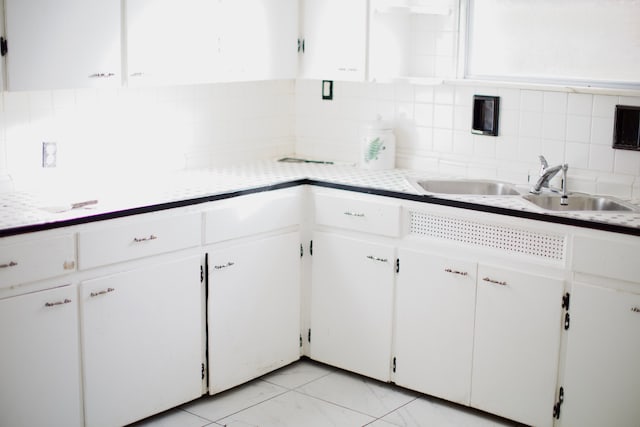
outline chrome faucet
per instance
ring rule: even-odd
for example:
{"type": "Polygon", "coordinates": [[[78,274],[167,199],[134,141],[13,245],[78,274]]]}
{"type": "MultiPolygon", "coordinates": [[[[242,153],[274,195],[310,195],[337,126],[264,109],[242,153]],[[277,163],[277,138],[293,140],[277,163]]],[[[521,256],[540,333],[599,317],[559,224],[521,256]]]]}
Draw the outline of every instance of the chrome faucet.
{"type": "Polygon", "coordinates": [[[539,157],[541,165],[539,177],[535,184],[531,187],[530,192],[534,194],[540,194],[543,188],[547,188],[551,191],[559,193],[564,201],[568,198],[567,187],[566,183],[567,179],[568,163],[560,164],[549,168],[547,160],[541,154],[539,157]],[[550,187],[550,180],[561,171],[562,173],[561,189],[550,187]]]}

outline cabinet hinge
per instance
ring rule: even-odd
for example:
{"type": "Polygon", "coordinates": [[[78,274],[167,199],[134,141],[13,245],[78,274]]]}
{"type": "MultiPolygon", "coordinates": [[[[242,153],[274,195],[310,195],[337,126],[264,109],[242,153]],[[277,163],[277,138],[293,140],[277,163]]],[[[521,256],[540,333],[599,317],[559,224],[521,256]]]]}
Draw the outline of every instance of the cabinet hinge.
{"type": "Polygon", "coordinates": [[[204,380],[205,378],[205,365],[203,362],[201,365],[201,379],[204,380]]]}
{"type": "Polygon", "coordinates": [[[553,410],[553,416],[556,420],[560,418],[560,414],[561,406],[564,400],[564,388],[560,387],[558,395],[558,399],[554,405],[553,410]]]}
{"type": "Polygon", "coordinates": [[[308,332],[307,338],[309,344],[310,342],[311,344],[311,330],[309,327],[308,332]]]}
{"type": "Polygon", "coordinates": [[[399,273],[400,269],[400,261],[399,259],[400,258],[396,259],[396,273],[399,273]]]}
{"type": "Polygon", "coordinates": [[[566,292],[562,297],[562,308],[563,308],[568,311],[569,310],[570,302],[570,293],[566,292]]]}
{"type": "Polygon", "coordinates": [[[204,283],[204,266],[201,265],[200,268],[200,282],[203,283],[204,283]]]}
{"type": "Polygon", "coordinates": [[[396,357],[394,357],[392,361],[392,372],[395,373],[396,371],[396,357]]]}
{"type": "Polygon", "coordinates": [[[311,256],[313,256],[313,240],[310,241],[310,246],[308,247],[310,247],[309,251],[311,256]]]}
{"type": "Polygon", "coordinates": [[[562,308],[565,309],[564,324],[564,330],[568,330],[570,326],[570,316],[569,312],[570,300],[570,292],[569,294],[568,292],[563,295],[562,300],[562,308]]]}
{"type": "Polygon", "coordinates": [[[299,347],[302,348],[303,346],[303,338],[301,333],[299,336],[299,347]]]}
{"type": "Polygon", "coordinates": [[[298,53],[304,53],[305,51],[305,40],[300,38],[298,38],[297,41],[297,49],[298,53]]]}
{"type": "Polygon", "coordinates": [[[303,246],[304,245],[300,244],[300,257],[302,258],[304,254],[303,246]]]}
{"type": "Polygon", "coordinates": [[[0,56],[5,56],[8,52],[8,48],[7,39],[3,38],[5,37],[0,37],[0,56]]]}

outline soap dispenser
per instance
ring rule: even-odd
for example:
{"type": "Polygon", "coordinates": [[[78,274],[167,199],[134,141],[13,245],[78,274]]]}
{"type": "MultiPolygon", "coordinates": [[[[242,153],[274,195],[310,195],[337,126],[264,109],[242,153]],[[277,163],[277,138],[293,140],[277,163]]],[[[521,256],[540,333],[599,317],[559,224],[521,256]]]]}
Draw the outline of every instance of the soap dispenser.
{"type": "Polygon", "coordinates": [[[376,120],[364,126],[361,141],[361,158],[359,163],[361,168],[371,170],[376,170],[393,169],[395,165],[396,142],[393,128],[389,122],[382,120],[382,116],[378,116],[376,120]]]}

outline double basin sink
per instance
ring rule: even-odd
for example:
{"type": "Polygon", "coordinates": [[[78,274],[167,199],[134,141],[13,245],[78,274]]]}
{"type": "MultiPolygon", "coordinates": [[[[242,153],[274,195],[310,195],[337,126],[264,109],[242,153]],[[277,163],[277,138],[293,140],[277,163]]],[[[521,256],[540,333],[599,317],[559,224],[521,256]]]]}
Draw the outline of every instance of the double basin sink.
{"type": "Polygon", "coordinates": [[[485,180],[456,180],[425,179],[427,180],[409,180],[413,187],[422,194],[476,195],[497,196],[518,196],[542,209],[550,211],[592,211],[623,212],[634,212],[640,210],[635,206],[615,198],[604,196],[597,196],[580,193],[571,193],[564,201],[559,194],[548,193],[536,194],[528,193],[524,195],[512,185],[504,182],[485,180]]]}

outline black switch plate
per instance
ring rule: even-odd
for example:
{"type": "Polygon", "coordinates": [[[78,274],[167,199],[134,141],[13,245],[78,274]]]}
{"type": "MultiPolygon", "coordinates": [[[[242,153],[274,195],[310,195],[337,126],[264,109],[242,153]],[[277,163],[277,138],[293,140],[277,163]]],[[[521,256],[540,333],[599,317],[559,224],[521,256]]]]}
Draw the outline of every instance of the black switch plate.
{"type": "Polygon", "coordinates": [[[613,147],[615,149],[622,149],[640,151],[640,107],[636,106],[630,106],[616,105],[614,124],[613,147]]]}
{"type": "Polygon", "coordinates": [[[473,102],[473,115],[472,128],[471,132],[475,134],[497,136],[498,134],[499,112],[499,97],[493,96],[474,95],[473,102]]]}

